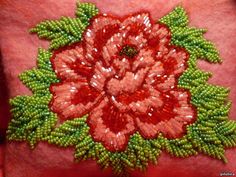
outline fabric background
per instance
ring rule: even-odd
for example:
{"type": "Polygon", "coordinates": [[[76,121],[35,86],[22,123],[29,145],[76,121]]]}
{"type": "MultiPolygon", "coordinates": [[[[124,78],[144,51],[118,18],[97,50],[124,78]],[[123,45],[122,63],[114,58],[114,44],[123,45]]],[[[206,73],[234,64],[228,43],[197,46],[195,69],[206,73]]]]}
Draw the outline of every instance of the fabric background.
{"type": "MultiPolygon", "coordinates": [[[[75,0],[50,0],[46,1],[42,0],[0,0],[0,47],[2,59],[0,63],[3,67],[0,70],[0,130],[2,135],[6,128],[9,117],[9,111],[7,101],[8,97],[25,94],[31,94],[29,90],[19,81],[17,75],[25,70],[30,69],[36,65],[37,47],[48,47],[48,42],[38,39],[36,35],[28,35],[28,29],[43,20],[48,19],[57,19],[62,16],[74,16],[75,8],[75,0]]],[[[191,25],[209,29],[205,37],[215,43],[219,50],[224,63],[220,64],[210,64],[200,60],[199,65],[202,69],[213,72],[213,76],[210,80],[211,83],[231,88],[230,98],[233,102],[230,114],[230,119],[236,119],[236,54],[235,50],[236,44],[236,0],[217,0],[213,1],[209,0],[186,0],[182,1],[178,0],[152,0],[148,1],[144,0],[89,0],[95,3],[102,13],[111,13],[115,15],[121,16],[144,9],[150,11],[153,19],[157,20],[168,12],[178,4],[183,4],[189,15],[191,25]]],[[[5,155],[4,168],[6,177],[74,177],[80,175],[81,177],[92,176],[111,176],[111,172],[109,169],[103,174],[94,161],[88,161],[77,164],[73,163],[73,149],[61,149],[41,142],[34,151],[30,150],[25,143],[11,143],[6,146],[5,155]]],[[[160,157],[158,166],[150,166],[145,176],[158,177],[184,176],[189,177],[210,177],[219,176],[220,172],[229,171],[236,173],[236,149],[228,149],[225,154],[228,159],[228,164],[224,164],[217,160],[201,155],[184,159],[173,158],[164,152],[160,157]]],[[[3,166],[3,144],[0,150],[0,168],[3,166]]],[[[137,172],[133,172],[133,177],[140,177],[145,175],[137,172]]],[[[0,169],[0,176],[2,172],[0,169]]]]}

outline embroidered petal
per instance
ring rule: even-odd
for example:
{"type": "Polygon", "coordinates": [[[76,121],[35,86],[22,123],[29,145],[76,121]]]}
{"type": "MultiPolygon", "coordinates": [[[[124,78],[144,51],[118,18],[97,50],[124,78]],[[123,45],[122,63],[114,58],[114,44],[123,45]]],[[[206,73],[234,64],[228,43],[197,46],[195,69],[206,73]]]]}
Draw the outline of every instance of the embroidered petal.
{"type": "Polygon", "coordinates": [[[139,68],[145,68],[153,65],[155,61],[153,56],[154,54],[154,52],[152,50],[144,48],[145,49],[141,49],[139,52],[138,56],[136,58],[133,63],[132,70],[134,71],[138,69],[139,68]]]}
{"type": "Polygon", "coordinates": [[[150,19],[150,14],[148,13],[142,13],[132,16],[129,17],[124,20],[121,25],[123,29],[127,30],[129,31],[129,35],[136,35],[141,33],[139,32],[148,32],[148,30],[150,30],[152,25],[150,19]]]}
{"type": "Polygon", "coordinates": [[[143,136],[147,138],[153,138],[157,136],[160,132],[166,136],[164,137],[173,138],[177,138],[181,136],[185,133],[185,125],[186,125],[194,121],[194,117],[195,113],[193,108],[190,104],[188,100],[189,100],[189,96],[187,92],[179,91],[172,91],[163,96],[163,106],[159,109],[153,109],[152,107],[146,115],[140,115],[140,116],[136,118],[136,123],[142,135],[143,136]]]}
{"type": "Polygon", "coordinates": [[[150,107],[157,108],[161,107],[163,103],[163,102],[160,96],[160,92],[152,88],[148,88],[147,86],[144,86],[144,88],[136,90],[133,94],[123,93],[121,94],[116,97],[112,97],[112,102],[119,110],[120,111],[124,111],[128,112],[133,111],[134,114],[138,113],[139,114],[146,114],[148,110],[150,107]]]}
{"type": "Polygon", "coordinates": [[[120,80],[121,79],[117,79],[113,78],[109,81],[108,80],[107,86],[107,90],[110,94],[115,96],[116,95],[122,92],[129,92],[131,93],[137,90],[138,86],[139,88],[143,82],[145,78],[145,76],[148,70],[148,68],[144,68],[146,69],[141,69],[136,72],[135,74],[131,72],[126,72],[125,76],[120,80]]]}
{"type": "Polygon", "coordinates": [[[119,112],[115,107],[110,104],[108,98],[106,98],[89,114],[88,123],[91,127],[90,131],[92,135],[96,142],[97,141],[102,142],[102,143],[108,150],[113,151],[117,151],[124,150],[128,142],[128,136],[132,134],[134,132],[135,128],[134,124],[133,119],[129,114],[119,112]]]}
{"type": "Polygon", "coordinates": [[[119,51],[121,47],[123,44],[123,38],[121,33],[117,33],[110,38],[102,49],[102,53],[103,59],[108,66],[111,61],[111,60],[117,58],[117,56],[119,53],[119,51]]]}
{"type": "Polygon", "coordinates": [[[172,75],[167,76],[169,75],[165,75],[158,81],[156,82],[158,82],[155,87],[156,88],[161,91],[163,92],[170,91],[170,90],[175,88],[176,84],[176,82],[177,82],[175,77],[176,76],[172,75]]]}
{"type": "Polygon", "coordinates": [[[152,65],[149,71],[145,80],[145,82],[149,85],[153,85],[159,80],[161,80],[164,75],[164,70],[163,65],[161,61],[156,61],[158,62],[155,62],[153,66],[152,65]]]}
{"type": "Polygon", "coordinates": [[[171,39],[170,30],[166,27],[163,25],[159,24],[155,24],[155,26],[154,24],[149,32],[148,41],[149,46],[155,47],[158,46],[161,48],[162,46],[166,46],[169,45],[170,39],[171,39]]]}
{"type": "Polygon", "coordinates": [[[62,119],[69,119],[77,117],[80,117],[85,114],[89,111],[98,103],[102,96],[102,94],[98,92],[94,89],[91,87],[89,87],[87,83],[81,82],[65,82],[61,83],[52,85],[50,89],[53,94],[53,98],[51,102],[51,109],[59,114],[62,119]]]}
{"type": "Polygon", "coordinates": [[[91,64],[86,60],[83,54],[83,49],[80,44],[73,49],[71,49],[65,50],[60,53],[57,53],[57,51],[51,59],[51,61],[53,64],[54,69],[58,77],[63,80],[79,80],[77,79],[83,80],[87,78],[90,74],[92,70],[91,64]]]}
{"type": "Polygon", "coordinates": [[[129,45],[133,45],[137,47],[138,50],[142,49],[143,47],[147,46],[147,39],[145,38],[143,33],[141,31],[139,34],[135,35],[129,35],[127,39],[126,41],[125,39],[125,43],[129,45]]]}
{"type": "Polygon", "coordinates": [[[90,25],[85,33],[84,38],[86,49],[86,58],[90,61],[92,62],[97,60],[98,59],[97,56],[99,56],[102,50],[103,46],[105,46],[107,40],[111,38],[114,34],[114,33],[118,32],[118,31],[120,27],[120,21],[112,17],[111,17],[104,15],[98,15],[91,23],[91,25],[90,25]],[[99,40],[99,44],[98,42],[99,40]]]}
{"type": "Polygon", "coordinates": [[[173,47],[169,50],[168,54],[163,57],[163,62],[166,74],[171,75],[169,74],[178,75],[180,74],[186,69],[187,65],[186,67],[188,57],[189,57],[186,51],[180,48],[177,48],[173,47]]]}
{"type": "Polygon", "coordinates": [[[163,66],[162,62],[158,61],[159,62],[155,62],[155,63],[151,68],[145,80],[145,82],[149,85],[151,85],[160,91],[165,92],[169,91],[174,88],[175,88],[176,84],[176,79],[174,75],[167,75],[165,71],[164,64],[163,66]]]}
{"type": "Polygon", "coordinates": [[[90,85],[100,91],[103,91],[105,82],[107,79],[108,78],[115,74],[115,72],[113,68],[109,67],[110,68],[105,68],[102,63],[102,62],[97,61],[99,62],[96,62],[96,63],[94,67],[94,73],[90,81],[90,85]]]}
{"type": "Polygon", "coordinates": [[[159,90],[164,92],[169,91],[174,88],[175,88],[178,76],[185,70],[187,66],[186,67],[188,56],[188,54],[183,50],[179,48],[178,49],[173,47],[163,56],[165,57],[162,58],[157,62],[155,64],[149,72],[148,76],[146,80],[147,83],[152,85],[159,90]],[[161,61],[163,63],[157,63],[161,61]],[[155,71],[156,68],[158,72],[155,71]]]}
{"type": "Polygon", "coordinates": [[[125,57],[121,58],[123,59],[118,58],[114,59],[112,65],[112,66],[115,70],[116,72],[116,76],[115,74],[114,78],[119,79],[123,77],[124,77],[125,73],[128,71],[130,71],[131,67],[131,65],[129,59],[125,57]]]}

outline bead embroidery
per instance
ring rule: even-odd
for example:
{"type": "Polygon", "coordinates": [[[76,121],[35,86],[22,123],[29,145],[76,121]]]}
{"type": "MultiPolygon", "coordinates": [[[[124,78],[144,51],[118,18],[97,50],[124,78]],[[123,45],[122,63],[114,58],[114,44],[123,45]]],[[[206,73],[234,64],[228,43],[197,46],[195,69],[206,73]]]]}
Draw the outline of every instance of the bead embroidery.
{"type": "Polygon", "coordinates": [[[166,151],[175,157],[186,157],[195,155],[199,152],[227,162],[224,155],[225,147],[236,147],[236,123],[228,119],[230,103],[227,99],[229,90],[225,88],[208,84],[207,81],[211,74],[198,69],[196,64],[197,58],[202,58],[210,62],[220,62],[219,54],[213,44],[202,37],[206,30],[189,27],[186,13],[182,7],[177,7],[170,13],[162,18],[155,25],[150,19],[148,13],[135,14],[121,20],[112,16],[98,14],[97,8],[92,3],[79,3],[76,12],[77,18],[64,17],[56,21],[44,21],[31,30],[41,37],[51,40],[50,50],[39,49],[37,68],[25,72],[20,75],[20,79],[32,90],[34,96],[19,96],[11,100],[13,118],[8,129],[8,140],[28,141],[32,148],[40,141],[45,141],[63,147],[76,146],[75,159],[80,160],[93,159],[104,168],[111,166],[116,175],[127,175],[130,168],[144,170],[150,162],[156,163],[158,157],[162,150],[166,151]],[[108,134],[109,130],[120,134],[116,137],[108,134]],[[145,113],[149,113],[154,115],[156,119],[151,118],[145,113]],[[161,121],[166,124],[155,128],[161,121]],[[125,140],[118,137],[128,135],[125,140]],[[157,112],[162,106],[162,111],[157,112]],[[104,128],[104,123],[109,129],[104,128]],[[56,123],[60,124],[56,128],[56,123]],[[123,34],[126,38],[122,39],[123,34]]]}
{"type": "Polygon", "coordinates": [[[53,96],[51,103],[51,109],[59,116],[61,120],[71,119],[88,114],[87,122],[90,128],[90,132],[94,140],[103,144],[108,150],[113,151],[125,150],[130,136],[136,132],[139,132],[143,138],[150,139],[154,138],[161,132],[165,137],[174,138],[181,137],[185,131],[185,126],[193,122],[195,115],[195,110],[189,102],[190,95],[188,91],[177,88],[177,80],[179,76],[186,68],[186,62],[188,58],[188,54],[185,50],[169,44],[170,40],[170,33],[168,29],[159,23],[155,24],[151,21],[148,13],[140,13],[128,17],[121,21],[117,18],[103,15],[98,15],[91,21],[91,25],[85,30],[82,42],[69,47],[69,49],[61,49],[52,56],[51,62],[56,73],[60,80],[59,84],[52,84],[50,89],[53,96]],[[128,56],[120,55],[120,53],[127,54],[128,56]]]}

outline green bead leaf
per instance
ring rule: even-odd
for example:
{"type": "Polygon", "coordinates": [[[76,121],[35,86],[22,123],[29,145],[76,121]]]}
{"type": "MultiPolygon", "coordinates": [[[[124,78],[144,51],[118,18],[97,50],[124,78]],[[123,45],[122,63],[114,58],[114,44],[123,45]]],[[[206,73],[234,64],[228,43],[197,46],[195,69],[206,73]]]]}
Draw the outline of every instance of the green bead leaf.
{"type": "Polygon", "coordinates": [[[212,123],[219,123],[228,119],[228,116],[231,105],[231,103],[226,104],[228,105],[221,104],[223,105],[219,105],[219,107],[212,109],[202,108],[198,108],[198,114],[197,121],[199,121],[203,124],[208,124],[210,125],[212,123]],[[210,121],[211,123],[208,122],[210,121]]]}
{"type": "Polygon", "coordinates": [[[125,152],[128,156],[132,167],[140,169],[142,171],[144,171],[146,168],[148,164],[148,162],[151,162],[155,164],[157,163],[157,159],[159,155],[161,152],[161,145],[159,139],[148,140],[146,141],[138,132],[131,137],[129,142],[127,151],[125,152]]]}
{"type": "Polygon", "coordinates": [[[51,55],[52,56],[51,52],[48,51],[44,49],[40,48],[38,51],[37,64],[38,68],[35,68],[24,72],[19,75],[20,80],[29,88],[31,89],[33,93],[37,95],[41,95],[50,94],[49,88],[52,83],[55,83],[59,81],[55,73],[52,68],[50,60],[51,55]]]}
{"type": "Polygon", "coordinates": [[[33,93],[41,95],[50,94],[49,89],[51,83],[55,83],[59,81],[58,80],[54,72],[42,70],[40,69],[34,69],[23,72],[20,76],[19,76],[22,82],[29,88],[33,91],[33,93]]]}
{"type": "Polygon", "coordinates": [[[165,24],[170,27],[170,26],[185,27],[187,24],[188,26],[188,17],[186,12],[183,7],[179,6],[177,7],[173,10],[173,11],[169,13],[165,16],[160,19],[159,21],[165,24]]]}
{"type": "MultiPolygon", "coordinates": [[[[218,51],[217,50],[213,44],[202,37],[196,37],[192,35],[190,35],[181,40],[179,38],[178,40],[178,35],[175,36],[175,33],[172,37],[172,43],[179,46],[183,47],[191,54],[193,54],[200,58],[204,59],[210,62],[215,62],[213,63],[221,62],[218,51]]],[[[184,29],[183,30],[184,32],[184,29]]]]}
{"type": "Polygon", "coordinates": [[[90,3],[82,3],[78,2],[77,5],[76,13],[75,13],[78,18],[83,22],[88,25],[89,24],[89,20],[94,16],[98,14],[98,10],[96,6],[94,4],[90,3]]]}
{"type": "Polygon", "coordinates": [[[216,130],[219,134],[223,135],[227,135],[236,133],[236,122],[234,121],[233,121],[227,120],[229,121],[225,121],[220,123],[216,126],[216,130]]]}
{"type": "Polygon", "coordinates": [[[184,40],[190,36],[197,37],[202,37],[202,36],[206,31],[206,29],[197,28],[193,27],[181,27],[181,28],[178,26],[173,26],[171,30],[172,30],[172,32],[174,35],[176,40],[184,40]]]}
{"type": "Polygon", "coordinates": [[[188,127],[188,136],[189,136],[194,148],[195,148],[200,152],[207,155],[217,159],[221,160],[226,163],[227,161],[226,156],[225,158],[224,151],[225,153],[224,147],[213,129],[209,127],[205,127],[199,124],[193,124],[193,125],[188,127]]]}
{"type": "Polygon", "coordinates": [[[82,37],[82,34],[86,27],[86,25],[78,18],[62,17],[61,19],[57,20],[47,20],[40,23],[30,30],[30,32],[35,33],[37,33],[40,38],[44,38],[50,40],[51,40],[50,46],[49,48],[50,50],[59,48],[60,47],[80,41],[82,37]]]}
{"type": "Polygon", "coordinates": [[[178,86],[183,87],[181,88],[191,89],[192,87],[196,87],[200,85],[205,84],[211,76],[211,73],[202,71],[198,69],[193,68],[189,68],[181,75],[178,81],[178,86]]]}
{"type": "Polygon", "coordinates": [[[16,140],[18,141],[27,140],[32,148],[34,147],[37,142],[41,140],[50,133],[55,125],[57,119],[55,114],[51,112],[50,111],[48,107],[48,103],[52,97],[48,96],[43,96],[39,97],[33,96],[20,96],[11,100],[10,103],[12,107],[12,110],[13,118],[10,123],[7,132],[7,136],[9,140],[16,140]]]}
{"type": "Polygon", "coordinates": [[[213,43],[207,40],[203,37],[203,34],[207,31],[204,29],[200,29],[186,26],[188,25],[188,18],[187,14],[183,8],[181,7],[176,7],[172,12],[163,17],[159,20],[162,23],[166,24],[170,29],[172,33],[172,38],[171,40],[173,44],[184,48],[191,54],[195,55],[197,58],[201,58],[206,60],[210,62],[221,62],[221,60],[219,56],[219,53],[213,43]]]}
{"type": "Polygon", "coordinates": [[[223,104],[224,104],[229,92],[229,90],[223,87],[215,86],[208,84],[202,84],[198,86],[191,88],[191,92],[192,96],[191,101],[195,106],[210,109],[214,109],[221,106],[223,104]]]}
{"type": "Polygon", "coordinates": [[[92,138],[88,133],[87,135],[82,141],[78,142],[76,146],[75,157],[78,161],[83,160],[85,160],[90,157],[91,159],[91,150],[92,152],[95,145],[95,143],[92,138]]]}
{"type": "Polygon", "coordinates": [[[192,155],[196,155],[197,153],[197,152],[193,147],[191,141],[190,142],[187,138],[187,136],[184,137],[180,139],[176,139],[172,140],[163,139],[164,143],[164,149],[173,156],[178,157],[185,158],[183,157],[188,157],[192,155]]]}
{"type": "Polygon", "coordinates": [[[236,122],[231,120],[227,120],[225,121],[220,123],[215,126],[215,130],[217,133],[217,135],[222,142],[223,145],[227,147],[235,147],[236,145],[236,122]]]}
{"type": "Polygon", "coordinates": [[[53,50],[66,45],[81,41],[82,35],[89,23],[89,20],[94,16],[98,14],[98,10],[94,4],[90,3],[78,3],[77,5],[76,16],[77,14],[78,18],[63,17],[58,20],[47,20],[40,23],[30,30],[30,32],[35,33],[41,38],[47,39],[51,41],[50,45],[49,50],[53,50]]]}
{"type": "Polygon", "coordinates": [[[230,135],[226,135],[218,134],[218,136],[224,146],[228,148],[231,148],[236,146],[236,133],[230,135]]]}
{"type": "Polygon", "coordinates": [[[38,50],[37,63],[38,69],[40,69],[53,72],[54,74],[53,68],[52,70],[52,66],[50,60],[50,59],[52,55],[52,53],[42,48],[39,48],[38,50]]]}
{"type": "Polygon", "coordinates": [[[58,145],[58,146],[62,147],[66,147],[75,145],[79,142],[80,142],[87,136],[89,128],[88,127],[85,122],[86,118],[87,117],[81,117],[83,118],[78,118],[71,120],[67,121],[53,131],[51,133],[48,137],[45,138],[49,143],[58,145]]]}

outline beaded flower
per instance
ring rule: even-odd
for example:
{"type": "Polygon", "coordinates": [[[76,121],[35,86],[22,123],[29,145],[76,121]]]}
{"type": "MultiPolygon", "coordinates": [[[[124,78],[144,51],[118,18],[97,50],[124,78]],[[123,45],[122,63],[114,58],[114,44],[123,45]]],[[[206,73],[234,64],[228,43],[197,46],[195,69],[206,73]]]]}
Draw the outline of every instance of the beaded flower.
{"type": "Polygon", "coordinates": [[[59,115],[62,120],[73,119],[84,115],[89,114],[87,121],[90,127],[90,131],[95,141],[101,142],[110,150],[118,150],[125,149],[130,135],[137,131],[145,138],[155,138],[160,132],[167,137],[174,138],[178,137],[183,134],[185,125],[193,121],[194,115],[194,110],[189,101],[189,92],[185,90],[177,88],[177,81],[178,77],[186,68],[186,62],[188,59],[188,53],[183,49],[170,45],[170,33],[167,27],[158,23],[155,24],[150,20],[149,13],[142,13],[133,15],[121,20],[117,18],[106,15],[98,15],[91,21],[91,25],[86,29],[82,42],[55,53],[51,59],[52,65],[61,83],[51,85],[51,90],[53,97],[51,104],[51,109],[59,115]]]}
{"type": "Polygon", "coordinates": [[[10,100],[13,118],[9,125],[7,133],[8,140],[15,141],[27,141],[31,148],[35,148],[38,142],[42,141],[62,147],[74,147],[75,151],[74,157],[77,161],[89,159],[93,159],[103,168],[111,167],[114,173],[119,176],[127,176],[131,169],[145,170],[150,162],[157,164],[158,157],[163,150],[175,157],[188,157],[201,153],[226,162],[225,148],[236,147],[236,122],[228,119],[230,104],[228,97],[229,89],[208,83],[211,73],[200,70],[197,64],[198,59],[203,59],[214,64],[221,61],[217,50],[213,43],[205,39],[203,35],[207,30],[188,26],[188,17],[183,7],[178,7],[155,23],[148,12],[137,13],[121,18],[99,13],[95,5],[91,3],[78,3],[75,18],[63,17],[58,20],[47,20],[36,25],[30,32],[37,33],[40,38],[45,38],[51,41],[48,49],[39,49],[37,63],[37,67],[22,73],[19,78],[34,93],[30,96],[18,96],[10,100]]]}

